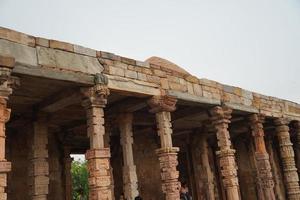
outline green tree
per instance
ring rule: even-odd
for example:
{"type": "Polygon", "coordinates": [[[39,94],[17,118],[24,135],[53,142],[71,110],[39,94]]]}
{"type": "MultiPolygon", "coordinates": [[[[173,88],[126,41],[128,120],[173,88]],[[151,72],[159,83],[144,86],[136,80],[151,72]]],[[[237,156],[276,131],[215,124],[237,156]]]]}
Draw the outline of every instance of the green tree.
{"type": "Polygon", "coordinates": [[[88,176],[87,163],[85,160],[84,162],[80,161],[74,161],[72,164],[71,172],[72,174],[73,193],[73,200],[88,200],[88,176]]]}

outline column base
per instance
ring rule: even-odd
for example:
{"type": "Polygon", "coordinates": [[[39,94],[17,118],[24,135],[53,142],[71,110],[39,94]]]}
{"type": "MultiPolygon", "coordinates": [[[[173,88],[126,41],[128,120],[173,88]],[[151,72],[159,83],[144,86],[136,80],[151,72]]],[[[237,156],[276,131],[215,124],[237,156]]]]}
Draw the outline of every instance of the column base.
{"type": "Polygon", "coordinates": [[[103,148],[101,149],[94,149],[88,150],[86,154],[86,158],[88,161],[89,181],[88,179],[90,191],[89,196],[89,200],[112,200],[113,195],[110,168],[110,149],[108,148],[103,148]]]}
{"type": "Polygon", "coordinates": [[[0,161],[0,199],[6,200],[7,199],[7,195],[5,191],[5,189],[7,186],[7,173],[11,171],[11,162],[5,161],[7,160],[4,160],[0,161]]]}
{"type": "Polygon", "coordinates": [[[181,184],[178,180],[179,176],[179,173],[176,168],[178,164],[177,155],[178,150],[179,152],[179,148],[173,147],[169,148],[161,148],[156,150],[156,152],[159,158],[161,171],[162,186],[162,190],[165,195],[165,199],[168,200],[180,200],[180,188],[181,184]]]}

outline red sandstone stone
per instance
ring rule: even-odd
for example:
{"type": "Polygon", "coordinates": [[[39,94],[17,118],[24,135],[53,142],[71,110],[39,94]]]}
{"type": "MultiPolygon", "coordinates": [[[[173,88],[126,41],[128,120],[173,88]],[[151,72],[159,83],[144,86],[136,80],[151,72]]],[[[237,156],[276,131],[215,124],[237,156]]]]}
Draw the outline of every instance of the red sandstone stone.
{"type": "Polygon", "coordinates": [[[1,56],[0,54],[0,66],[12,68],[15,66],[15,59],[13,57],[1,56]]]}
{"type": "Polygon", "coordinates": [[[6,28],[0,27],[0,38],[8,40],[14,42],[30,46],[35,46],[35,38],[32,36],[27,35],[23,33],[11,30],[6,28]]]}
{"type": "Polygon", "coordinates": [[[62,50],[72,52],[74,52],[74,46],[72,44],[68,43],[55,40],[50,40],[50,48],[62,50]]]}

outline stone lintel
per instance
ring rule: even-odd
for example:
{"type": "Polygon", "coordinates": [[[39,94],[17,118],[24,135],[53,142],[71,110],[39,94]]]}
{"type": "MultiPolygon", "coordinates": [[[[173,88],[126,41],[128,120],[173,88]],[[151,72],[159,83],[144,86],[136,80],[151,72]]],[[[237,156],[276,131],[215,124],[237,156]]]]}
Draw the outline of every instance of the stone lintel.
{"type": "Polygon", "coordinates": [[[204,97],[202,97],[195,95],[187,93],[172,90],[168,90],[167,93],[168,95],[176,97],[179,100],[181,100],[189,102],[197,103],[201,104],[216,105],[221,105],[221,101],[217,99],[208,98],[204,97]]]}
{"type": "Polygon", "coordinates": [[[234,110],[240,111],[248,113],[259,113],[259,110],[257,108],[250,106],[248,106],[240,104],[226,102],[225,104],[224,102],[224,105],[234,110]]]}
{"type": "Polygon", "coordinates": [[[44,66],[33,66],[27,65],[17,62],[16,61],[16,65],[12,72],[15,74],[20,74],[38,77],[51,79],[56,80],[68,81],[72,82],[87,85],[85,86],[90,86],[94,85],[94,81],[95,79],[94,75],[86,74],[82,73],[78,73],[70,71],[66,71],[62,73],[62,71],[61,70],[57,70],[50,67],[44,66]]]}

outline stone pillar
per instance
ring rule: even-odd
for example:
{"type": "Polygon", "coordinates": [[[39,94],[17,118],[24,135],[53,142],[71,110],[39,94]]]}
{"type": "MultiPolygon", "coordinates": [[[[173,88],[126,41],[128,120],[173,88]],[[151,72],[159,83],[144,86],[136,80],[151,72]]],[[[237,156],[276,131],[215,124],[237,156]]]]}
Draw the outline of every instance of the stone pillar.
{"type": "Polygon", "coordinates": [[[231,117],[232,110],[226,107],[217,106],[210,110],[212,118],[211,118],[213,126],[216,130],[216,135],[217,137],[219,150],[216,153],[219,160],[220,170],[221,175],[226,194],[228,200],[240,200],[239,190],[239,186],[237,174],[237,167],[235,159],[235,150],[231,148],[231,144],[230,135],[228,129],[231,117]]]}
{"type": "Polygon", "coordinates": [[[264,137],[264,132],[263,128],[264,116],[255,114],[254,114],[249,117],[250,125],[252,131],[252,135],[254,139],[255,151],[255,156],[257,172],[257,177],[259,193],[259,199],[264,200],[275,200],[274,185],[269,158],[269,154],[267,153],[266,148],[264,137]]]}
{"type": "Polygon", "coordinates": [[[207,198],[211,200],[214,200],[215,198],[215,190],[214,175],[211,170],[209,160],[209,153],[208,144],[206,136],[201,136],[200,143],[201,154],[202,162],[204,165],[203,167],[205,171],[206,178],[207,192],[207,198]]]}
{"type": "Polygon", "coordinates": [[[120,132],[121,142],[123,153],[123,173],[124,195],[125,199],[130,200],[134,200],[139,194],[138,187],[138,183],[136,171],[136,167],[134,163],[133,152],[132,148],[133,140],[132,123],[133,117],[132,113],[124,113],[126,114],[121,114],[118,119],[120,132]]]}
{"type": "Polygon", "coordinates": [[[66,147],[64,149],[64,166],[65,184],[65,200],[72,200],[72,180],[71,169],[73,160],[70,156],[70,148],[66,147]]]}
{"type": "Polygon", "coordinates": [[[300,196],[299,179],[295,162],[293,146],[290,139],[289,128],[288,123],[289,125],[289,121],[283,118],[279,118],[275,120],[275,122],[277,135],[279,144],[281,159],[283,170],[284,176],[284,180],[288,197],[288,199],[293,200],[299,200],[300,196]]]}
{"type": "Polygon", "coordinates": [[[298,171],[298,175],[300,175],[300,121],[296,121],[295,124],[296,138],[297,138],[296,142],[297,140],[296,149],[296,163],[298,171]]]}
{"type": "Polygon", "coordinates": [[[10,110],[7,106],[7,103],[9,95],[12,94],[12,87],[18,80],[15,78],[11,77],[11,72],[15,64],[15,62],[14,58],[0,56],[0,198],[1,200],[5,200],[7,199],[7,195],[5,189],[7,186],[7,173],[11,171],[11,163],[6,160],[5,153],[6,134],[5,129],[5,123],[9,120],[10,116],[10,110]]]}
{"type": "Polygon", "coordinates": [[[49,192],[49,174],[48,151],[48,147],[47,149],[48,141],[48,134],[47,119],[46,115],[38,114],[36,121],[33,123],[33,127],[32,148],[31,153],[29,157],[30,161],[29,172],[29,177],[30,183],[29,181],[30,195],[32,200],[47,200],[49,192]]]}
{"type": "Polygon", "coordinates": [[[180,186],[180,182],[178,181],[179,173],[176,168],[178,164],[177,153],[179,152],[179,148],[173,147],[172,141],[171,114],[170,112],[175,111],[176,107],[175,108],[176,99],[166,96],[161,96],[157,97],[153,97],[148,103],[152,109],[149,111],[156,114],[156,121],[161,143],[161,148],[156,151],[159,158],[161,171],[162,189],[166,200],[180,200],[179,192],[180,186]]]}
{"type": "Polygon", "coordinates": [[[82,104],[86,110],[87,118],[87,133],[90,140],[90,148],[86,154],[86,159],[88,160],[89,182],[89,200],[113,200],[113,195],[111,178],[110,163],[110,149],[104,146],[104,136],[105,132],[104,123],[104,108],[107,102],[107,97],[110,93],[106,85],[97,84],[93,87],[89,88],[83,88],[82,92],[84,96],[82,104]]]}

